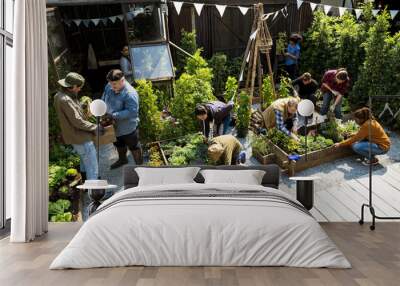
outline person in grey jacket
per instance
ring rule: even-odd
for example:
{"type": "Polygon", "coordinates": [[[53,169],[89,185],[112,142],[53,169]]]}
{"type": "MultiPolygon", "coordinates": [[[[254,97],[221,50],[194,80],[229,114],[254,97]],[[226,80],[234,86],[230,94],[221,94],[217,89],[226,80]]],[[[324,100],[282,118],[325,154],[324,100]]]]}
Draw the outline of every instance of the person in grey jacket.
{"type": "Polygon", "coordinates": [[[129,53],[129,48],[126,44],[122,49],[121,51],[120,66],[121,69],[124,74],[126,81],[127,81],[131,84],[133,81],[133,72],[131,60],[129,53]]]}
{"type": "Polygon", "coordinates": [[[143,162],[142,149],[139,140],[139,132],[138,128],[139,122],[139,99],[136,91],[126,80],[122,71],[117,69],[113,69],[106,76],[108,83],[105,88],[104,93],[102,98],[105,102],[107,106],[107,116],[111,118],[115,122],[116,142],[114,142],[119,157],[117,161],[110,166],[111,170],[128,163],[127,156],[127,148],[131,151],[133,157],[137,165],[141,165],[143,162]]]}

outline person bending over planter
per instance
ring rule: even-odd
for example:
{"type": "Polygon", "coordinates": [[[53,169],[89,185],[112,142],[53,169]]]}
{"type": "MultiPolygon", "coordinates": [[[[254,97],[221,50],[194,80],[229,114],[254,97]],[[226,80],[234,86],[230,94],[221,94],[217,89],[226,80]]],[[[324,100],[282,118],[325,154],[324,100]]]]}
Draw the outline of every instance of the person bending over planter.
{"type": "Polygon", "coordinates": [[[224,103],[220,101],[215,101],[207,103],[197,104],[195,108],[195,114],[198,120],[200,120],[200,127],[204,136],[209,139],[210,135],[214,137],[225,134],[227,133],[231,119],[230,114],[234,104],[232,100],[227,103],[224,103]],[[212,128],[214,133],[210,134],[210,129],[212,128]]]}
{"type": "Polygon", "coordinates": [[[372,164],[373,165],[378,164],[379,162],[375,155],[381,155],[386,153],[390,150],[391,143],[389,138],[380,124],[372,117],[371,124],[371,142],[369,142],[369,136],[370,112],[369,108],[364,107],[354,112],[354,119],[360,127],[359,131],[352,137],[342,142],[336,144],[333,146],[338,147],[351,146],[354,151],[364,157],[366,165],[372,164]],[[369,149],[371,145],[372,158],[369,158],[369,149]]]}
{"type": "Polygon", "coordinates": [[[137,91],[124,79],[124,74],[121,70],[113,69],[107,75],[108,84],[107,84],[102,98],[105,102],[107,106],[107,117],[111,118],[115,123],[116,142],[114,142],[119,157],[117,161],[110,166],[110,169],[114,169],[128,163],[127,156],[127,149],[129,148],[137,165],[141,165],[143,162],[142,150],[139,140],[139,132],[138,128],[139,120],[139,101],[137,91]]]}
{"type": "Polygon", "coordinates": [[[297,107],[300,100],[296,97],[289,97],[285,98],[279,99],[273,102],[263,113],[264,124],[267,129],[276,128],[281,131],[288,136],[292,137],[294,140],[299,141],[297,134],[297,120],[298,122],[297,113],[297,107]]]}
{"type": "Polygon", "coordinates": [[[242,148],[243,148],[241,144],[234,136],[229,134],[230,135],[222,135],[214,138],[209,142],[208,153],[208,157],[211,161],[217,165],[236,165],[238,162],[243,163],[246,161],[245,154],[244,152],[241,152],[242,148]]]}
{"type": "Polygon", "coordinates": [[[315,94],[319,87],[317,81],[313,79],[310,73],[307,72],[302,75],[296,79],[291,82],[293,83],[291,83],[293,87],[297,87],[298,89],[297,93],[301,99],[307,99],[312,101],[315,107],[317,99],[315,95],[315,94]]]}
{"type": "Polygon", "coordinates": [[[342,119],[342,114],[341,109],[342,99],[344,95],[348,91],[350,80],[346,69],[342,68],[335,70],[328,70],[324,75],[322,81],[321,90],[323,94],[323,105],[321,109],[321,115],[326,115],[329,109],[333,110],[337,119],[342,119]],[[332,99],[334,99],[333,105],[329,108],[332,99]]]}

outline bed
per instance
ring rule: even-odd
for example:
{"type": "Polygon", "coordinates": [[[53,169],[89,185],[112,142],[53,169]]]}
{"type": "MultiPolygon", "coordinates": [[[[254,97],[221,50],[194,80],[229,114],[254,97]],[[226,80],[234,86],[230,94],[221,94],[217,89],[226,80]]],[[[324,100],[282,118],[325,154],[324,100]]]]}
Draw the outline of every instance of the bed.
{"type": "Polygon", "coordinates": [[[141,265],[148,266],[272,266],[350,268],[350,264],[312,216],[300,203],[294,200],[278,189],[280,177],[279,169],[275,164],[265,166],[220,166],[216,167],[200,166],[201,170],[223,169],[228,170],[260,170],[265,171],[260,185],[208,183],[204,183],[203,174],[197,173],[193,183],[144,186],[138,185],[139,177],[134,166],[124,167],[124,183],[125,189],[104,202],[82,227],[72,240],[50,265],[50,269],[113,267],[141,265]]]}

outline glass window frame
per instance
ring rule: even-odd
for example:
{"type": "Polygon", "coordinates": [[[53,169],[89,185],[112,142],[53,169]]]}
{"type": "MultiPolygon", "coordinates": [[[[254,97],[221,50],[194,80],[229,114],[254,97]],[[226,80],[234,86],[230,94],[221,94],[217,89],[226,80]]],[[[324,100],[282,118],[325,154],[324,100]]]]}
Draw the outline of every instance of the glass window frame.
{"type": "MultiPolygon", "coordinates": [[[[0,119],[1,117],[0,126],[0,194],[0,237],[8,233],[9,233],[10,224],[10,220],[7,220],[6,215],[6,204],[5,181],[5,133],[4,135],[6,123],[5,112],[5,88],[6,62],[5,60],[7,56],[6,53],[6,47],[13,47],[13,34],[6,30],[6,25],[7,21],[5,13],[6,13],[6,2],[11,0],[0,0],[0,70],[0,119]]],[[[15,2],[16,1],[12,0],[13,5],[15,6],[15,2]]],[[[15,8],[13,8],[13,12],[15,13],[15,8]]]]}

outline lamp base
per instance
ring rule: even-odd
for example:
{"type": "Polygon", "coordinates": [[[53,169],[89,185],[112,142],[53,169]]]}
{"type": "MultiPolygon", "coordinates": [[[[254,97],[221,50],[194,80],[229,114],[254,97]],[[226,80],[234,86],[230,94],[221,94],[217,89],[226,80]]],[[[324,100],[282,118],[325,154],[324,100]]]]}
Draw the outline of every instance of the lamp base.
{"type": "Polygon", "coordinates": [[[104,198],[106,191],[105,189],[89,189],[88,192],[89,197],[91,200],[92,201],[89,206],[89,216],[97,210],[101,203],[101,200],[104,198]]]}

